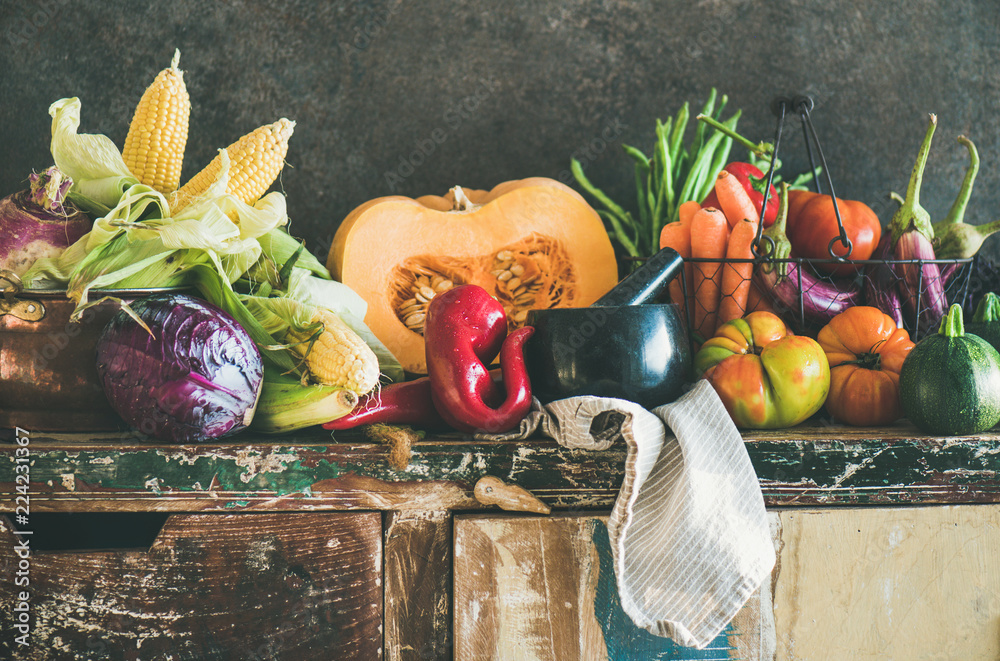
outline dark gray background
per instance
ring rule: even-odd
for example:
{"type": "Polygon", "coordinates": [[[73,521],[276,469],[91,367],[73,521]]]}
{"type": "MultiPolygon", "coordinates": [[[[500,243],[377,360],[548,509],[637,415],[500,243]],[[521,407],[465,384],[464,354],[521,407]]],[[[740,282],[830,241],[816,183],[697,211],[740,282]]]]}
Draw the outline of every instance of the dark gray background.
{"type": "MultiPolygon", "coordinates": [[[[105,133],[121,146],[139,95],[178,48],[193,106],[184,172],[186,179],[242,134],[285,115],[298,122],[280,184],[287,195],[292,228],[323,259],[338,223],[358,204],[382,194],[441,194],[455,184],[486,189],[507,179],[539,175],[566,179],[570,155],[581,158],[591,179],[624,203],[632,200],[632,170],[618,146],[622,141],[650,151],[655,118],[672,115],[686,99],[699,107],[713,85],[730,96],[730,107],[744,109],[740,131],[755,140],[772,138],[775,122],[768,105],[776,94],[810,93],[816,100],[814,117],[840,196],[867,201],[888,222],[887,191],[903,192],[930,111],[939,121],[921,200],[936,220],[948,211],[964,172],[967,152],[954,139],[964,133],[978,145],[983,164],[966,220],[979,224],[1000,217],[1000,112],[1000,2],[967,0],[754,2],[747,0],[568,0],[560,2],[529,0],[443,2],[439,0],[158,2],[110,0],[40,0],[32,2],[0,2],[0,193],[21,189],[29,172],[50,165],[48,104],[67,95],[82,99],[82,132],[105,133]]],[[[783,151],[788,174],[807,167],[800,130],[793,124],[783,151]]],[[[1000,254],[1000,238],[985,244],[991,258],[1000,254]]]]}

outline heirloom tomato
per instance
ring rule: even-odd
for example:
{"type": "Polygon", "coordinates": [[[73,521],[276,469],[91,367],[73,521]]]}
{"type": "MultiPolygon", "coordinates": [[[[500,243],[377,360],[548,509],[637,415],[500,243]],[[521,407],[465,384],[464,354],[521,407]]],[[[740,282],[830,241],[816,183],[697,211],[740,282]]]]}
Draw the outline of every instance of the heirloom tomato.
{"type": "Polygon", "coordinates": [[[706,341],[695,356],[694,364],[696,372],[711,383],[737,426],[743,428],[768,429],[787,427],[803,421],[822,407],[830,387],[830,371],[826,355],[816,341],[807,337],[794,335],[777,315],[764,311],[755,311],[719,326],[714,337],[706,341]]]}
{"type": "Polygon", "coordinates": [[[817,339],[827,356],[830,365],[831,383],[826,403],[827,410],[836,420],[857,426],[874,426],[888,424],[903,416],[899,392],[899,372],[907,355],[914,345],[905,329],[898,328],[894,320],[876,307],[854,306],[835,316],[818,334],[817,339]]]}
{"type": "MultiPolygon", "coordinates": [[[[816,260],[831,260],[830,248],[838,256],[845,256],[853,260],[865,260],[870,259],[881,237],[881,227],[879,218],[872,209],[862,202],[837,198],[837,203],[845,233],[851,244],[851,251],[839,241],[840,229],[831,196],[805,191],[790,191],[786,233],[790,241],[795,255],[816,260]]],[[[821,261],[814,264],[817,268],[835,275],[848,276],[855,274],[856,265],[825,263],[821,261]]]]}

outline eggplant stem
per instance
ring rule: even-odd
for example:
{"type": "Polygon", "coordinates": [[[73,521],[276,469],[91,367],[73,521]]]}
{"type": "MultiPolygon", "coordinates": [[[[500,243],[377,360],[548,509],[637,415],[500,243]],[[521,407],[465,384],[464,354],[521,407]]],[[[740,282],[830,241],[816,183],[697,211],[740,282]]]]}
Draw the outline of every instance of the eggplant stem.
{"type": "Polygon", "coordinates": [[[914,229],[922,234],[929,240],[933,239],[934,232],[929,215],[919,202],[919,195],[924,171],[929,153],[932,137],[937,125],[937,117],[932,112],[929,116],[928,124],[907,188],[906,197],[901,206],[895,213],[890,223],[894,246],[904,233],[914,229]]]}
{"type": "Polygon", "coordinates": [[[963,135],[958,137],[958,142],[966,146],[969,153],[970,162],[968,167],[959,192],[946,218],[935,226],[935,232],[939,231],[937,226],[952,224],[962,221],[970,198],[974,182],[980,166],[980,161],[977,149],[973,142],[963,135]]]}

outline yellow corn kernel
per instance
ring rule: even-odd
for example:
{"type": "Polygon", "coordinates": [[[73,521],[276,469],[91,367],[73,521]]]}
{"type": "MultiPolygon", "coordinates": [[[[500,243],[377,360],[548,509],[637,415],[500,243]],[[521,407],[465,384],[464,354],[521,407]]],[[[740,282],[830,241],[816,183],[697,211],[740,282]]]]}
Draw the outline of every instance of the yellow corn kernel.
{"type": "Polygon", "coordinates": [[[366,394],[376,387],[380,374],[378,360],[374,352],[363,339],[335,314],[327,309],[317,307],[311,323],[322,330],[311,334],[290,330],[287,338],[292,344],[292,350],[301,355],[312,380],[322,385],[343,387],[359,394],[366,394]]]}
{"type": "MultiPolygon", "coordinates": [[[[226,191],[248,204],[254,204],[276,180],[283,166],[289,143],[296,122],[283,118],[272,124],[263,126],[244,136],[227,148],[230,164],[229,179],[226,191]]],[[[221,166],[221,155],[215,157],[206,167],[177,191],[170,203],[172,213],[176,213],[205,191],[217,180],[221,166]]]]}
{"type": "Polygon", "coordinates": [[[190,110],[191,106],[182,71],[178,69],[180,53],[176,49],[170,67],[161,71],[145,91],[136,109],[124,144],[123,155],[126,166],[139,181],[164,194],[174,192],[179,186],[184,153],[187,141],[190,110]]]}

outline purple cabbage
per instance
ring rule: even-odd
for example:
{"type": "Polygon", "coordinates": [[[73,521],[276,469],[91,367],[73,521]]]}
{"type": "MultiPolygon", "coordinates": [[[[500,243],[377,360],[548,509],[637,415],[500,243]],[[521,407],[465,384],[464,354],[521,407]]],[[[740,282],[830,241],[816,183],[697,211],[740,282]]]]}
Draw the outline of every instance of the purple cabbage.
{"type": "Polygon", "coordinates": [[[238,432],[250,425],[263,382],[263,365],[260,353],[248,334],[232,317],[212,304],[184,294],[159,294],[131,303],[131,311],[148,326],[149,332],[124,310],[119,311],[105,328],[97,343],[97,371],[106,395],[113,408],[132,428],[161,440],[178,443],[210,440],[238,432]]]}
{"type": "Polygon", "coordinates": [[[39,174],[33,173],[29,176],[30,187],[0,200],[0,268],[12,271],[18,276],[23,275],[37,258],[55,258],[65,249],[90,231],[92,224],[91,218],[64,199],[73,182],[53,166],[39,174]]]}

